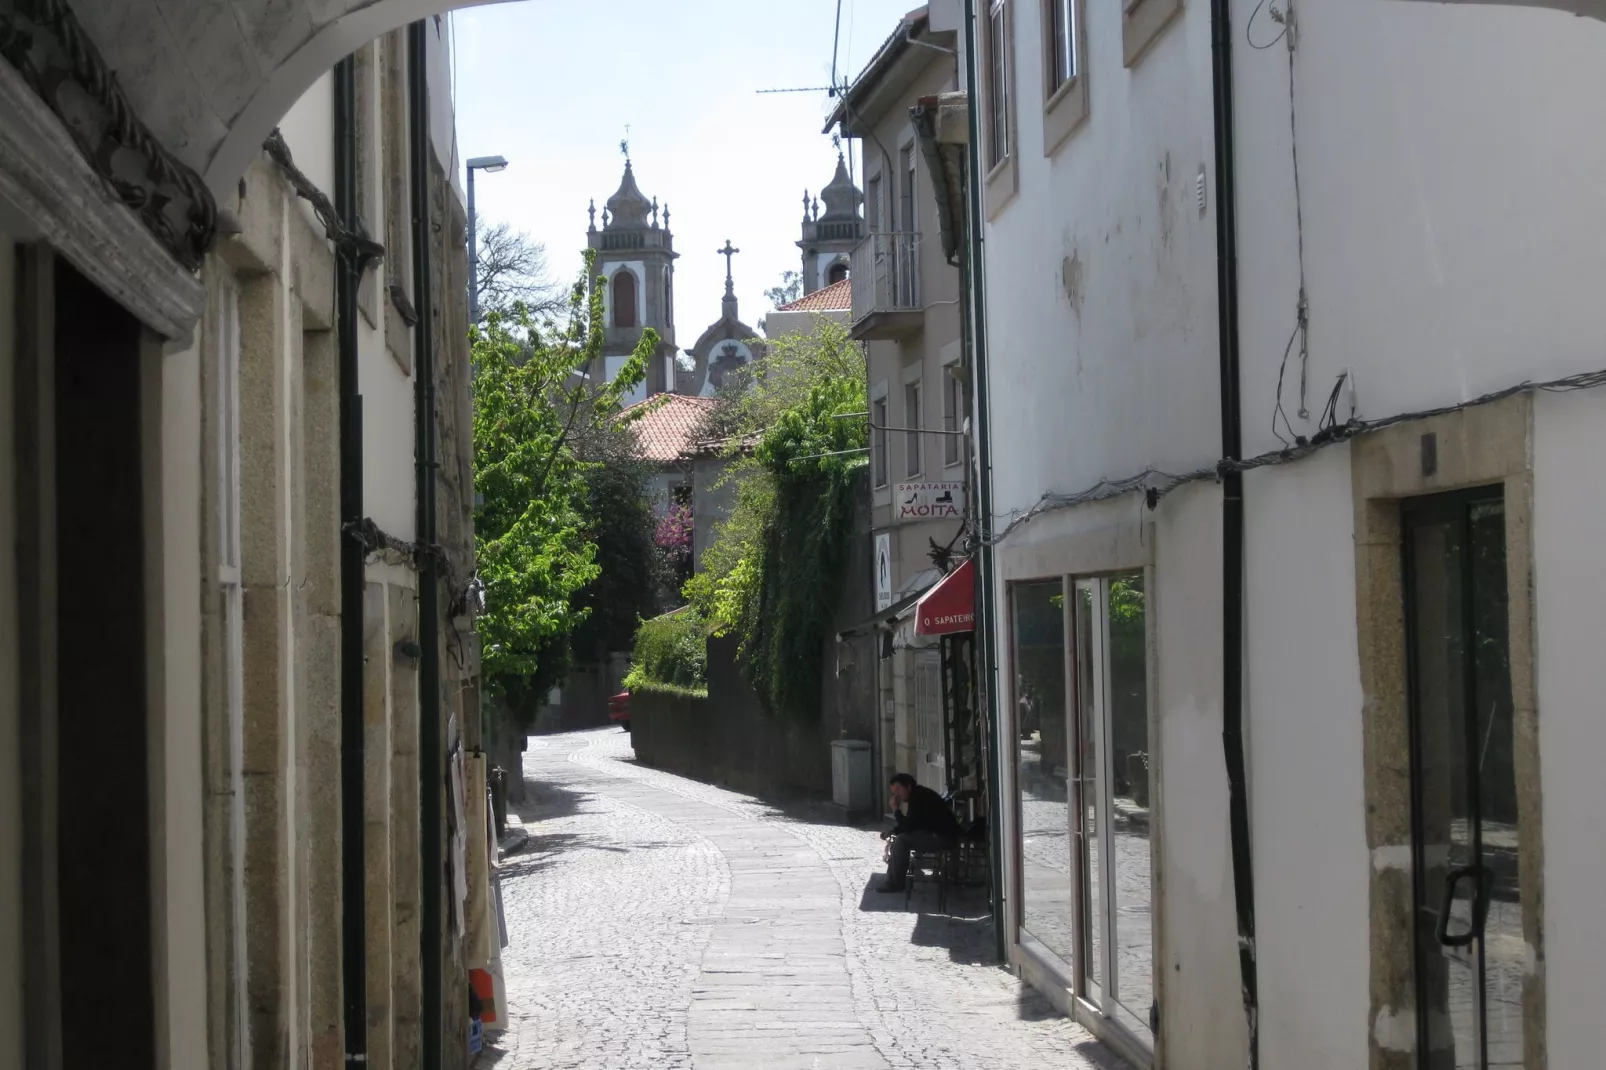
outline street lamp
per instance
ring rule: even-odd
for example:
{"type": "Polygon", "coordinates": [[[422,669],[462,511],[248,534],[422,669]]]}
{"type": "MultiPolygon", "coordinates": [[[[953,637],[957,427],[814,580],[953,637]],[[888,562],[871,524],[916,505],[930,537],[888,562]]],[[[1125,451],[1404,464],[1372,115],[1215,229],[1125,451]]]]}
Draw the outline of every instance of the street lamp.
{"type": "Polygon", "coordinates": [[[506,158],[500,155],[470,158],[466,163],[467,175],[468,251],[470,320],[471,324],[477,324],[479,316],[477,234],[475,203],[475,170],[482,170],[492,173],[504,170],[508,165],[506,158]]]}

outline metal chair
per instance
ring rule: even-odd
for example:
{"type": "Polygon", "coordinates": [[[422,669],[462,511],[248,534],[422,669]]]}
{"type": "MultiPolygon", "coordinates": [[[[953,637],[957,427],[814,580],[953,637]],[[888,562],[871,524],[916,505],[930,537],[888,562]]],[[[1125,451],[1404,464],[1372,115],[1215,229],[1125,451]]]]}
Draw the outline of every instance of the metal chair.
{"type": "Polygon", "coordinates": [[[929,879],[935,881],[938,891],[938,911],[947,911],[947,889],[956,872],[961,843],[932,849],[910,848],[909,864],[904,884],[906,910],[910,908],[915,881],[929,879]]]}

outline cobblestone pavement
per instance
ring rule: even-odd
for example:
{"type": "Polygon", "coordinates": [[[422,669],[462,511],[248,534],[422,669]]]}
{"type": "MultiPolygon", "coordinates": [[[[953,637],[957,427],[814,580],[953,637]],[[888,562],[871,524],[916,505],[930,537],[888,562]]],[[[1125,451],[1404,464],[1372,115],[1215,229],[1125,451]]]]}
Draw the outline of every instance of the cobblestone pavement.
{"type": "Polygon", "coordinates": [[[505,863],[504,896],[511,946],[504,950],[511,1027],[488,1048],[479,1065],[499,1069],[694,1067],[698,1070],[964,1070],[1036,1067],[1119,1069],[1123,1064],[992,960],[991,920],[982,893],[951,894],[948,914],[937,914],[934,889],[918,886],[908,912],[902,896],[877,894],[882,844],[874,831],[846,826],[823,806],[772,807],[749,797],[634,764],[627,733],[606,729],[531,739],[523,770],[533,800],[519,808],[531,835],[528,847],[505,863]]]}

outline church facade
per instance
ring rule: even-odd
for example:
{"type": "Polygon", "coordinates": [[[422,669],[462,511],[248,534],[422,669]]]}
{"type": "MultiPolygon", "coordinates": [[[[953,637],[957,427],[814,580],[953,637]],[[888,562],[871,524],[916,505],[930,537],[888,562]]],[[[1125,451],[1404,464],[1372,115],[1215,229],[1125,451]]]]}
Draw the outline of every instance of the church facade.
{"type": "Polygon", "coordinates": [[[682,356],[676,342],[674,315],[674,264],[680,254],[675,251],[668,204],[660,208],[657,198],[648,198],[640,189],[628,156],[619,188],[604,205],[600,230],[594,201],[590,209],[588,247],[596,252],[595,276],[603,290],[604,352],[600,365],[585,370],[596,379],[611,381],[633,354],[647,328],[655,330],[661,340],[643,383],[625,400],[631,405],[663,392],[711,398],[764,352],[756,330],[741,320],[734,288],[732,258],[739,252],[728,239],[717,254],[726,256],[727,275],[721,314],[682,356]]]}

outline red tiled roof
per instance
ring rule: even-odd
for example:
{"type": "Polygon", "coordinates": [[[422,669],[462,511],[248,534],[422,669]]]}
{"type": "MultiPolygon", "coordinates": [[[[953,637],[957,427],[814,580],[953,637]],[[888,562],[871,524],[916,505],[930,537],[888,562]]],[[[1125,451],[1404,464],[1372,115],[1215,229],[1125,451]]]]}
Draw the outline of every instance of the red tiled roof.
{"type": "Polygon", "coordinates": [[[845,279],[811,293],[800,299],[780,307],[775,311],[786,312],[815,311],[850,311],[852,306],[850,279],[845,279]]]}
{"type": "Polygon", "coordinates": [[[626,409],[625,414],[643,410],[632,424],[637,434],[645,459],[653,463],[668,464],[678,460],[696,446],[696,437],[716,399],[676,394],[659,394],[626,409]]]}

